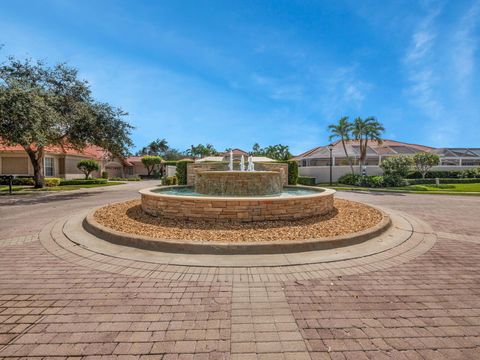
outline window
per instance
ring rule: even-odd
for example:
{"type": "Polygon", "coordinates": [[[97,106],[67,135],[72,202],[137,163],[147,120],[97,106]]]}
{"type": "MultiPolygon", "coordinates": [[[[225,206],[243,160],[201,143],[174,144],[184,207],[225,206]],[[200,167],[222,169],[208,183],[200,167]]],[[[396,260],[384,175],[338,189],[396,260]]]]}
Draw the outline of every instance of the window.
{"type": "Polygon", "coordinates": [[[50,157],[46,157],[44,166],[45,168],[45,176],[50,177],[54,176],[54,159],[50,157]]]}

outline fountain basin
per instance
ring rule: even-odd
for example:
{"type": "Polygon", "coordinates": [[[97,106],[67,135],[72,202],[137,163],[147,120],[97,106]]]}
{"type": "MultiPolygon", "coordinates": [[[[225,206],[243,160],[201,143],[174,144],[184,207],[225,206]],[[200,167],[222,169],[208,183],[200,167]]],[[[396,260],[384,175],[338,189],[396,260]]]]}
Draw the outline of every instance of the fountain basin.
{"type": "Polygon", "coordinates": [[[280,194],[283,187],[281,173],[277,171],[256,171],[252,172],[244,171],[203,171],[197,173],[195,181],[195,192],[201,194],[216,196],[259,196],[280,194]]]}
{"type": "Polygon", "coordinates": [[[246,222],[272,220],[291,220],[326,214],[333,210],[333,200],[334,190],[314,187],[296,186],[284,186],[285,191],[274,195],[241,197],[227,196],[209,196],[197,193],[187,186],[165,186],[140,190],[141,198],[141,204],[143,211],[153,216],[159,216],[171,219],[184,219],[214,221],[239,221],[246,222]],[[303,190],[303,193],[286,195],[285,193],[292,189],[303,190]],[[193,194],[185,195],[179,194],[184,189],[189,190],[193,194]]]}

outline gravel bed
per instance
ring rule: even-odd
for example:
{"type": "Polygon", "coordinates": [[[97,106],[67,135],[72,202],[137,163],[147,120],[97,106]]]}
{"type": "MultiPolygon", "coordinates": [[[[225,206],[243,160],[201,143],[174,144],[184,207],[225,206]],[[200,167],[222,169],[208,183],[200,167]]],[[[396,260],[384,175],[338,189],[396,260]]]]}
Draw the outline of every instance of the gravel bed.
{"type": "Polygon", "coordinates": [[[164,239],[205,241],[240,242],[283,241],[314,239],[348,234],[364,230],[378,224],[382,218],[382,214],[377,210],[365,204],[339,199],[335,199],[335,209],[329,214],[305,219],[290,221],[269,221],[245,223],[193,221],[164,219],[151,216],[143,212],[140,205],[140,200],[129,201],[105,206],[97,210],[94,215],[95,220],[105,226],[121,232],[164,239]]]}

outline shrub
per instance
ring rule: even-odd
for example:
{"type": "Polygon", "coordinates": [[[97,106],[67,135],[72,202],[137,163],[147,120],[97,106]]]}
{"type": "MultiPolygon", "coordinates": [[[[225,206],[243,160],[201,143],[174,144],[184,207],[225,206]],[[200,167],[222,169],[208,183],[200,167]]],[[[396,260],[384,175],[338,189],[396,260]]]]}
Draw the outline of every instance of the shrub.
{"type": "Polygon", "coordinates": [[[44,186],[47,187],[52,187],[59,186],[62,180],[63,179],[57,178],[45,178],[44,181],[44,186]]]}
{"type": "Polygon", "coordinates": [[[413,163],[412,157],[408,156],[401,155],[399,156],[395,156],[384,158],[379,167],[384,171],[384,175],[390,175],[399,176],[404,178],[408,175],[410,170],[413,163]]]}
{"type": "Polygon", "coordinates": [[[340,177],[338,180],[339,183],[349,185],[355,185],[359,184],[362,176],[358,174],[353,174],[349,173],[340,177]]]}
{"type": "Polygon", "coordinates": [[[178,185],[186,185],[187,183],[187,169],[188,163],[192,163],[193,161],[182,160],[177,162],[176,172],[176,176],[178,185]]]}
{"type": "Polygon", "coordinates": [[[165,185],[171,186],[173,185],[177,185],[178,181],[177,182],[177,177],[175,176],[170,176],[165,178],[165,185]]]}
{"type": "MultiPolygon", "coordinates": [[[[23,177],[17,177],[12,179],[12,185],[19,186],[34,186],[35,184],[33,178],[23,177]]],[[[10,181],[6,180],[0,180],[0,184],[4,185],[8,185],[10,181]]]]}
{"type": "Polygon", "coordinates": [[[478,168],[471,168],[461,171],[460,176],[462,178],[480,178],[480,167],[478,168]]]}
{"type": "Polygon", "coordinates": [[[316,179],[315,177],[299,176],[297,180],[297,184],[309,186],[315,186],[316,184],[316,179]]]}
{"type": "Polygon", "coordinates": [[[79,179],[63,180],[60,182],[60,186],[67,185],[77,185],[96,184],[105,184],[109,181],[106,179],[101,178],[99,179],[79,179]]]}
{"type": "MultiPolygon", "coordinates": [[[[440,183],[443,184],[463,184],[476,183],[480,183],[480,178],[439,178],[440,183]]],[[[426,178],[428,179],[409,179],[407,180],[410,185],[423,184],[436,184],[436,179],[430,179],[426,178]]]]}
{"type": "Polygon", "coordinates": [[[290,160],[291,161],[287,161],[288,169],[288,184],[291,185],[296,185],[298,180],[298,164],[296,161],[290,160]]]}
{"type": "Polygon", "coordinates": [[[101,173],[101,178],[106,179],[110,178],[109,177],[109,176],[108,172],[104,171],[101,173]]]}
{"type": "Polygon", "coordinates": [[[384,180],[382,176],[364,176],[360,178],[360,182],[359,185],[362,186],[366,187],[379,188],[384,186],[384,180]]]}
{"type": "MultiPolygon", "coordinates": [[[[462,177],[462,171],[456,170],[451,170],[449,171],[430,171],[426,173],[426,179],[441,178],[457,178],[462,177]]],[[[422,174],[420,172],[416,171],[414,172],[410,172],[407,176],[408,179],[420,179],[422,178],[422,174]]]]}
{"type": "Polygon", "coordinates": [[[85,179],[88,179],[90,175],[93,171],[98,171],[99,169],[99,165],[97,161],[89,159],[84,159],[86,160],[82,160],[77,163],[77,168],[82,172],[85,174],[85,179]]]}
{"type": "Polygon", "coordinates": [[[397,175],[384,175],[383,178],[383,183],[385,187],[398,187],[407,186],[408,182],[401,176],[397,175]]]}

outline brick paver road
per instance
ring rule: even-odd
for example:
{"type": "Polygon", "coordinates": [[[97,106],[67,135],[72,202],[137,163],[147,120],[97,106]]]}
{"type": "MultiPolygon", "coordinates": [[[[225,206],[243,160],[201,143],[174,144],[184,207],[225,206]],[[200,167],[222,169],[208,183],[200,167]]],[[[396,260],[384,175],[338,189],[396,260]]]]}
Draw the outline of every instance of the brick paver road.
{"type": "Polygon", "coordinates": [[[36,234],[52,219],[105,203],[134,198],[137,190],[150,184],[137,183],[104,190],[47,195],[0,197],[0,358],[71,359],[243,359],[480,359],[480,197],[342,193],[337,195],[407,212],[429,223],[439,234],[438,240],[431,250],[409,262],[386,270],[369,272],[358,275],[300,281],[239,283],[231,282],[200,282],[170,281],[131,277],[94,270],[58,258],[45,251],[36,234]]]}

